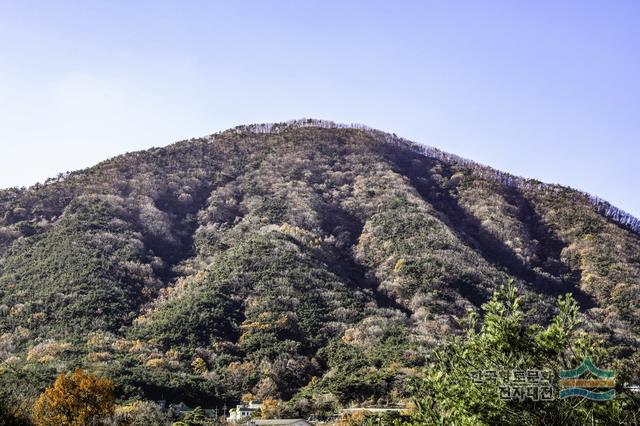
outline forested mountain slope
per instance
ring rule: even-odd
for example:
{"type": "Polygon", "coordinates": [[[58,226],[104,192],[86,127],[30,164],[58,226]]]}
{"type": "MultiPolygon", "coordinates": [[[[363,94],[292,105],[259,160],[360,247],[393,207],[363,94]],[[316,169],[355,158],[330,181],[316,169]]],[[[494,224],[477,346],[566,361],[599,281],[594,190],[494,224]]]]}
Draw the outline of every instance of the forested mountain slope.
{"type": "Polygon", "coordinates": [[[597,199],[573,189],[515,177],[378,131],[310,120],[272,125],[242,126],[207,137],[180,142],[164,148],[126,154],[30,188],[0,191],[0,361],[4,367],[0,385],[31,396],[50,383],[55,374],[81,366],[113,377],[120,398],[136,396],[210,405],[238,400],[242,394],[297,400],[328,393],[343,403],[405,394],[404,379],[422,366],[427,348],[459,330],[457,319],[486,302],[499,285],[513,278],[524,296],[528,320],[545,323],[553,316],[556,296],[572,292],[586,318],[583,327],[603,339],[623,358],[640,347],[640,224],[634,218],[597,199]]]}

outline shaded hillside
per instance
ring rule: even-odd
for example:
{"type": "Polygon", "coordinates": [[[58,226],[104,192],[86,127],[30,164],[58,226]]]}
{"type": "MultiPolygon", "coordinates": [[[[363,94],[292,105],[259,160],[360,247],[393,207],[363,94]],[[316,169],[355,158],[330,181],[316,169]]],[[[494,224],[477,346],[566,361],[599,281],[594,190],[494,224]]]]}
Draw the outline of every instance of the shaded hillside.
{"type": "Polygon", "coordinates": [[[486,302],[499,285],[513,278],[523,294],[528,320],[545,323],[555,313],[554,298],[570,291],[580,304],[586,330],[604,338],[623,357],[640,347],[640,227],[634,218],[589,195],[564,187],[515,177],[378,131],[315,121],[302,121],[287,124],[243,126],[203,138],[183,141],[165,148],[127,154],[29,188],[0,191],[0,361],[9,368],[0,381],[24,394],[48,385],[55,374],[78,365],[113,376],[120,397],[141,395],[151,399],[185,400],[195,403],[238,400],[245,392],[259,397],[300,398],[314,388],[333,394],[341,403],[406,394],[403,378],[416,373],[429,346],[460,330],[457,319],[486,302]]]}

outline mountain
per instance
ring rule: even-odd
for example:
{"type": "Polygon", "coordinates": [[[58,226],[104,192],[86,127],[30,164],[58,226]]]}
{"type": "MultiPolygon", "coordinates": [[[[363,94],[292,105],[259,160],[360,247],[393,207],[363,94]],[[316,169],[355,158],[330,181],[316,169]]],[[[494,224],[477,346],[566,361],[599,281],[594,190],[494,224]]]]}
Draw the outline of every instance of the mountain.
{"type": "Polygon", "coordinates": [[[377,130],[316,120],[301,120],[285,123],[242,126],[205,137],[178,142],[170,146],[122,155],[81,171],[64,174],[30,188],[0,190],[0,386],[22,396],[36,395],[59,374],[79,366],[113,378],[119,399],[138,397],[212,406],[236,401],[249,392],[257,398],[302,399],[312,393],[331,395],[341,403],[407,396],[406,379],[424,366],[428,350],[460,330],[458,319],[482,306],[499,286],[512,279],[523,297],[527,322],[548,323],[556,312],[555,299],[569,291],[579,303],[584,331],[604,341],[621,359],[638,352],[640,340],[640,221],[600,199],[567,187],[516,177],[377,130]]]}

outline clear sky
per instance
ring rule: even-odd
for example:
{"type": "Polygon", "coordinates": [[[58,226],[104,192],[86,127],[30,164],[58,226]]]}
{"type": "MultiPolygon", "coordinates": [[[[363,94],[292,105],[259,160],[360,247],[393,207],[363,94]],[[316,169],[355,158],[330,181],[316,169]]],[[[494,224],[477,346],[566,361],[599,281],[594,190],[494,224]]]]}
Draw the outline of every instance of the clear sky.
{"type": "Polygon", "coordinates": [[[626,1],[325,1],[104,1],[0,1],[0,187],[29,185],[65,171],[86,167],[113,155],[207,134],[240,124],[310,117],[367,124],[523,176],[569,185],[601,196],[640,217],[640,1],[626,1]]]}

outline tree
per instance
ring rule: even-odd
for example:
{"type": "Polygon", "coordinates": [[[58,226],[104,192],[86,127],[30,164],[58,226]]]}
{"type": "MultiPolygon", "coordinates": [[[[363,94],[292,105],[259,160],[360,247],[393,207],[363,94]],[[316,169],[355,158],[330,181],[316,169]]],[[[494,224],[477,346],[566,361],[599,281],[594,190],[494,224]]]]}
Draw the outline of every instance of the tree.
{"type": "Polygon", "coordinates": [[[59,375],[52,386],[46,389],[37,400],[33,408],[33,420],[36,426],[57,426],[61,425],[78,426],[90,425],[95,421],[113,414],[115,406],[113,393],[114,389],[113,382],[106,378],[100,378],[81,369],[77,369],[73,372],[59,375]]]}
{"type": "Polygon", "coordinates": [[[19,426],[28,425],[28,409],[26,414],[24,408],[27,402],[25,401],[20,401],[5,388],[0,387],[0,425],[5,426],[19,426]]]}
{"type": "Polygon", "coordinates": [[[4,400],[0,399],[0,425],[7,426],[25,426],[29,424],[27,420],[21,417],[20,413],[16,409],[12,407],[4,400]]]}
{"type": "Polygon", "coordinates": [[[167,415],[158,404],[151,401],[135,401],[128,405],[117,408],[114,420],[118,426],[166,426],[171,423],[167,415]]]}
{"type": "Polygon", "coordinates": [[[208,419],[207,418],[204,411],[201,407],[196,407],[195,409],[190,411],[183,415],[180,421],[174,422],[172,426],[205,426],[214,424],[214,420],[208,419]]]}
{"type": "Polygon", "coordinates": [[[206,363],[201,357],[197,357],[192,361],[191,365],[193,372],[198,375],[202,375],[208,371],[208,368],[206,363]]]}
{"type": "MultiPolygon", "coordinates": [[[[558,313],[549,326],[529,325],[524,322],[521,300],[513,284],[509,283],[494,294],[492,299],[483,306],[484,318],[482,326],[477,330],[478,316],[470,313],[464,322],[466,334],[441,345],[431,356],[431,365],[422,378],[415,383],[416,411],[412,424],[454,424],[469,425],[508,424],[529,425],[636,424],[640,405],[638,399],[618,386],[616,398],[609,401],[559,399],[556,378],[560,370],[573,368],[589,355],[599,366],[606,366],[611,357],[604,348],[594,343],[586,334],[576,332],[580,322],[578,306],[570,295],[558,298],[558,313]],[[549,400],[511,399],[501,399],[500,386],[509,382],[497,373],[495,380],[478,380],[478,372],[484,375],[488,372],[514,372],[550,372],[549,385],[553,387],[554,398],[549,400]]],[[[617,371],[617,377],[623,377],[626,373],[622,369],[617,371]]]]}
{"type": "Polygon", "coordinates": [[[277,413],[278,408],[280,401],[272,398],[268,398],[263,400],[262,405],[260,412],[261,418],[268,419],[275,418],[277,413]]]}

